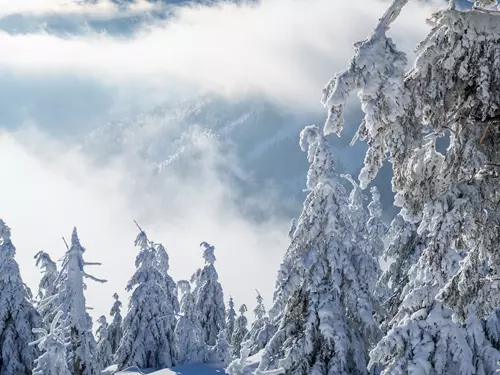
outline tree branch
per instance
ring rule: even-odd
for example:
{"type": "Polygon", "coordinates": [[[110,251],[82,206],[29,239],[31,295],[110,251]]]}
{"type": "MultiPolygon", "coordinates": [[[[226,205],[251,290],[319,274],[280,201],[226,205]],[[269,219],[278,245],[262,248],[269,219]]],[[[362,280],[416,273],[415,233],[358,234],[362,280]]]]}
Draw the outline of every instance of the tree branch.
{"type": "Polygon", "coordinates": [[[106,283],[107,281],[108,280],[102,279],[100,279],[86,273],[86,272],[82,272],[83,276],[97,282],[102,283],[106,283]]]}

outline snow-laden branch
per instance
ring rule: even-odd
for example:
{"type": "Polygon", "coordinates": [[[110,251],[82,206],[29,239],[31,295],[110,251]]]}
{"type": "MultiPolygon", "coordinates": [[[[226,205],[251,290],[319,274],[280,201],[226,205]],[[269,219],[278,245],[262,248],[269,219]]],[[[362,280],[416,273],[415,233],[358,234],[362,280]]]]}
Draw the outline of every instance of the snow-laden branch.
{"type": "Polygon", "coordinates": [[[358,138],[366,139],[369,146],[365,159],[365,165],[360,174],[359,179],[361,188],[365,188],[377,174],[389,150],[389,135],[396,132],[394,125],[403,113],[402,106],[404,102],[402,92],[407,59],[405,54],[397,50],[391,39],[386,36],[386,32],[399,15],[408,0],[395,0],[381,18],[373,31],[366,40],[356,43],[353,57],[350,62],[348,68],[335,75],[328,83],[323,91],[322,104],[328,108],[328,117],[324,127],[324,134],[336,133],[339,137],[344,127],[344,114],[346,103],[351,93],[358,92],[362,110],[366,114],[353,141],[358,138]]]}

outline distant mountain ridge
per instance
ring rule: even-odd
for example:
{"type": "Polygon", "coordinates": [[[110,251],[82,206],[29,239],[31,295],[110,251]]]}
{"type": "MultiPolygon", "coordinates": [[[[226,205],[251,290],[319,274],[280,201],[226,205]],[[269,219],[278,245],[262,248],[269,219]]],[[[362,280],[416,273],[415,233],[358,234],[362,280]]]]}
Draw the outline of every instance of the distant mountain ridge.
{"type": "MultiPolygon", "coordinates": [[[[315,123],[320,125],[324,120],[323,113],[304,114],[300,118],[259,98],[239,101],[230,101],[217,95],[207,95],[180,103],[169,103],[137,116],[105,124],[88,134],[83,145],[84,149],[104,161],[118,155],[125,155],[134,160],[143,160],[153,174],[161,174],[173,169],[184,174],[197,173],[204,151],[202,145],[205,139],[215,142],[220,153],[230,158],[236,158],[238,166],[243,172],[244,178],[233,171],[230,166],[222,165],[221,172],[232,181],[244,196],[256,197],[266,191],[276,195],[275,209],[288,216],[297,215],[303,200],[307,165],[306,155],[298,147],[299,134],[304,126],[315,123]]],[[[362,165],[365,144],[359,142],[353,147],[348,146],[350,139],[332,136],[331,141],[338,172],[357,175],[362,165]]],[[[382,174],[377,184],[383,183],[385,188],[381,188],[385,202],[392,203],[392,194],[390,190],[390,175],[382,174]]],[[[357,127],[359,114],[352,114],[348,125],[353,128],[357,127]]]]}

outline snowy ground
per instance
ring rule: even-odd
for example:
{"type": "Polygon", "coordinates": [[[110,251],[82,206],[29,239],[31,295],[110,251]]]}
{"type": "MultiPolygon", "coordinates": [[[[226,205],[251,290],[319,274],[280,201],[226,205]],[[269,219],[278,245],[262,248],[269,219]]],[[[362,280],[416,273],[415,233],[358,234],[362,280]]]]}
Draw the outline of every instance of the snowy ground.
{"type": "MultiPolygon", "coordinates": [[[[155,371],[141,370],[135,367],[114,373],[114,375],[142,375],[146,374],[151,375],[226,375],[226,373],[220,364],[210,363],[206,363],[204,364],[190,364],[174,367],[170,369],[166,369],[155,371]]],[[[245,373],[249,374],[256,369],[261,358],[261,354],[260,352],[246,360],[245,373]]],[[[106,374],[112,374],[115,369],[113,365],[103,372],[106,374]]]]}
{"type": "Polygon", "coordinates": [[[224,369],[218,364],[210,364],[190,364],[174,367],[170,369],[165,369],[157,371],[140,370],[137,368],[130,368],[123,371],[116,372],[115,375],[140,375],[144,374],[155,375],[225,375],[224,369]]]}

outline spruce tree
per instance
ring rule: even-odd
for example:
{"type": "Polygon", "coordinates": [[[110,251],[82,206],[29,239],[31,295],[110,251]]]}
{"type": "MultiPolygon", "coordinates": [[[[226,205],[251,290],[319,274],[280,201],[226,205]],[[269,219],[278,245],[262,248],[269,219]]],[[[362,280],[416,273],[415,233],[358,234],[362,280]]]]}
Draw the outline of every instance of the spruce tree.
{"type": "Polygon", "coordinates": [[[257,290],[257,304],[253,311],[254,313],[255,319],[251,326],[249,331],[244,340],[249,342],[248,346],[250,351],[248,355],[252,356],[264,348],[276,331],[276,327],[272,324],[266,312],[265,308],[263,304],[263,298],[257,290]]]}
{"type": "Polygon", "coordinates": [[[181,295],[180,310],[180,315],[175,328],[175,334],[178,345],[178,357],[177,364],[190,363],[197,363],[205,361],[207,354],[207,347],[204,341],[198,318],[194,297],[191,291],[191,287],[189,281],[182,280],[177,283],[181,295]]]}
{"type": "Polygon", "coordinates": [[[219,331],[225,328],[225,308],[222,287],[218,280],[218,275],[214,265],[216,260],[214,252],[215,248],[206,242],[202,242],[200,246],[203,248],[203,257],[205,261],[204,269],[200,269],[191,277],[195,284],[195,288],[193,292],[199,322],[202,332],[204,341],[207,345],[211,346],[215,345],[219,331]]]}
{"type": "Polygon", "coordinates": [[[316,126],[308,126],[301,133],[300,146],[307,153],[310,166],[307,176],[308,194],[282,266],[286,265],[286,277],[279,279],[280,295],[274,302],[284,306],[284,310],[279,316],[277,331],[266,346],[256,373],[315,374],[367,374],[368,352],[378,337],[378,330],[373,319],[371,287],[364,276],[368,267],[372,267],[373,258],[356,244],[356,236],[351,218],[347,194],[335,173],[333,159],[327,140],[316,126]]]}
{"type": "Polygon", "coordinates": [[[230,363],[231,357],[231,345],[229,344],[225,328],[219,332],[216,344],[213,348],[213,357],[216,361],[220,361],[225,367],[230,363]]]}
{"type": "MultiPolygon", "coordinates": [[[[498,13],[487,9],[456,10],[455,1],[450,0],[448,8],[433,14],[429,21],[433,27],[430,33],[418,47],[415,65],[405,74],[404,70],[406,58],[385,34],[408,0],[395,0],[366,41],[356,44],[355,55],[346,70],[336,75],[325,88],[323,101],[330,113],[324,131],[341,133],[346,99],[351,91],[358,91],[365,117],[357,136],[370,144],[360,176],[361,186],[365,188],[375,176],[388,154],[395,174],[392,183],[395,194],[395,204],[401,207],[402,218],[418,224],[417,234],[426,238],[425,247],[413,266],[409,267],[406,284],[401,291],[397,309],[389,323],[387,334],[371,353],[372,362],[385,365],[384,374],[430,373],[453,374],[494,373],[498,354],[484,338],[483,328],[477,319],[483,319],[496,309],[500,301],[496,289],[500,239],[496,204],[499,200],[498,185],[499,145],[500,133],[497,123],[500,115],[500,92],[493,83],[500,72],[496,59],[500,54],[498,13]],[[443,135],[449,136],[449,146],[445,152],[437,152],[436,140],[443,135]],[[461,262],[464,252],[468,256],[461,262]]],[[[407,249],[401,249],[396,261],[402,263],[407,249]]]]}
{"type": "Polygon", "coordinates": [[[148,240],[146,233],[141,228],[134,245],[140,249],[135,261],[136,271],[127,284],[127,290],[132,291],[127,314],[123,321],[123,335],[115,357],[119,370],[133,365],[142,368],[148,368],[159,369],[173,367],[178,356],[174,331],[178,312],[178,303],[175,291],[168,289],[168,285],[172,285],[167,280],[168,275],[165,270],[163,248],[148,240]]]}
{"type": "Polygon", "coordinates": [[[109,339],[109,326],[107,322],[106,317],[102,315],[98,320],[99,326],[96,333],[97,335],[96,361],[98,362],[100,368],[104,370],[105,369],[112,364],[113,358],[112,348],[109,339]]]}
{"type": "Polygon", "coordinates": [[[113,319],[111,323],[108,328],[109,339],[108,339],[111,346],[111,350],[113,354],[115,354],[119,346],[121,340],[122,334],[122,317],[121,312],[122,304],[119,299],[119,295],[116,293],[113,294],[114,301],[113,305],[110,311],[110,315],[111,315],[113,319]]]}
{"type": "Polygon", "coordinates": [[[101,264],[87,262],[82,258],[86,250],[81,244],[75,227],[72,233],[71,244],[66,253],[56,283],[56,293],[42,301],[40,305],[44,308],[51,308],[54,314],[61,312],[61,326],[67,336],[66,338],[68,354],[68,367],[73,375],[99,375],[102,369],[96,359],[96,342],[92,332],[92,321],[87,311],[84,293],[85,287],[84,278],[103,283],[107,280],[102,280],[90,275],[86,271],[84,267],[101,264]]]}
{"type": "Polygon", "coordinates": [[[235,330],[234,331],[231,339],[232,353],[234,357],[239,356],[242,343],[247,335],[248,333],[247,325],[248,323],[247,319],[244,314],[248,310],[245,304],[241,305],[239,310],[240,314],[236,320],[235,330]]]}
{"type": "Polygon", "coordinates": [[[226,324],[227,337],[231,338],[234,331],[236,315],[236,313],[234,309],[234,304],[232,296],[231,298],[230,296],[228,304],[228,308],[226,312],[227,319],[226,324]]]}
{"type": "Polygon", "coordinates": [[[29,374],[33,369],[33,363],[38,354],[37,348],[28,344],[36,339],[32,332],[33,328],[41,327],[42,322],[40,316],[29,300],[25,285],[22,281],[18,265],[14,258],[16,250],[11,240],[10,228],[0,218],[0,375],[29,374]]]}
{"type": "Polygon", "coordinates": [[[36,266],[40,268],[43,275],[38,286],[38,292],[35,299],[38,301],[37,307],[38,311],[42,317],[45,327],[50,328],[50,322],[54,316],[47,307],[43,308],[39,303],[56,294],[56,281],[59,274],[56,263],[50,258],[50,255],[43,251],[39,251],[35,256],[36,262],[36,266]]]}

